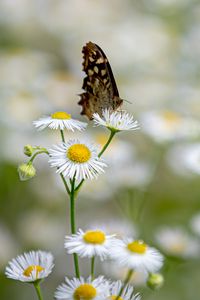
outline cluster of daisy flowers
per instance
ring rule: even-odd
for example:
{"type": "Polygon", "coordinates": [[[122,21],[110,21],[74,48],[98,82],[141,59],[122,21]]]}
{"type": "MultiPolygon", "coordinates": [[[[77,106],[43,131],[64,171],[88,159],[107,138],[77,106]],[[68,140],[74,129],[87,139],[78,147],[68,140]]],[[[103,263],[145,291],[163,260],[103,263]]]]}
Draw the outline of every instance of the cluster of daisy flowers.
{"type": "MultiPolygon", "coordinates": [[[[58,111],[49,116],[43,117],[33,122],[34,126],[39,130],[47,128],[58,130],[60,130],[62,137],[62,143],[53,146],[49,149],[45,151],[44,148],[37,147],[33,147],[28,144],[25,148],[24,153],[28,156],[32,157],[28,163],[20,165],[18,169],[19,175],[21,180],[28,180],[36,175],[36,171],[32,163],[36,155],[43,152],[47,153],[50,157],[49,162],[51,167],[56,167],[57,171],[56,172],[70,179],[83,180],[96,178],[99,174],[103,173],[106,166],[106,163],[100,158],[102,154],[99,150],[98,146],[91,142],[86,141],[83,139],[70,139],[65,142],[64,135],[64,129],[74,132],[75,130],[82,131],[87,127],[87,123],[82,122],[74,119],[67,112],[58,111]]],[[[118,131],[135,130],[139,128],[137,120],[136,122],[131,115],[124,111],[113,111],[108,109],[102,110],[102,115],[95,113],[93,116],[95,126],[102,126],[108,128],[111,132],[111,139],[118,131]]]]}
{"type": "MultiPolygon", "coordinates": [[[[147,283],[151,288],[155,289],[161,286],[163,282],[163,278],[159,271],[163,265],[163,256],[158,250],[150,246],[141,240],[131,238],[121,239],[117,238],[115,234],[107,234],[101,229],[91,229],[84,231],[80,229],[76,232],[75,221],[75,198],[85,180],[97,178],[99,174],[103,173],[106,166],[105,162],[101,157],[109,145],[116,133],[121,131],[134,130],[139,128],[138,124],[131,115],[124,111],[113,111],[105,108],[101,115],[96,113],[93,116],[94,126],[101,126],[105,127],[110,131],[110,135],[107,141],[100,151],[94,143],[79,139],[70,139],[65,142],[64,130],[76,131],[74,130],[82,131],[86,128],[87,124],[83,122],[73,119],[70,114],[63,112],[57,112],[33,122],[34,126],[40,130],[48,128],[60,131],[62,142],[48,149],[38,146],[34,147],[30,145],[24,146],[24,154],[30,158],[28,162],[19,166],[18,171],[21,180],[28,180],[36,175],[36,171],[33,165],[33,161],[39,154],[44,153],[48,155],[50,166],[56,168],[56,172],[60,174],[69,197],[70,207],[71,235],[65,236],[64,246],[68,254],[72,254],[74,258],[74,265],[75,277],[71,279],[65,277],[65,282],[56,288],[55,299],[60,300],[136,300],[141,299],[139,295],[134,293],[134,289],[129,283],[133,273],[139,271],[144,273],[147,279],[147,283]],[[107,259],[122,268],[126,268],[128,272],[124,282],[118,281],[113,282],[102,276],[95,277],[95,263],[98,258],[101,262],[107,259]],[[91,267],[90,275],[87,279],[81,278],[79,267],[79,258],[85,258],[89,259],[91,267]]],[[[40,282],[48,276],[52,271],[54,265],[52,254],[44,251],[32,251],[23,254],[10,261],[6,269],[6,276],[13,279],[34,284],[39,300],[43,299],[40,288],[40,282]]]]}
{"type": "MultiPolygon", "coordinates": [[[[111,259],[113,263],[123,267],[127,267],[129,271],[125,279],[124,283],[118,280],[113,282],[107,279],[103,276],[99,276],[95,278],[94,269],[92,267],[91,276],[85,279],[79,275],[71,279],[66,277],[64,282],[55,290],[55,299],[60,300],[78,300],[82,299],[87,300],[105,299],[135,300],[140,300],[139,294],[135,294],[133,286],[128,283],[134,271],[141,271],[149,275],[147,284],[152,287],[156,288],[161,285],[163,281],[162,277],[158,272],[163,264],[163,257],[159,251],[140,240],[128,239],[120,240],[114,235],[107,235],[102,229],[93,229],[85,231],[79,229],[77,233],[65,237],[64,246],[68,254],[72,254],[76,253],[79,257],[91,259],[92,265],[94,268],[94,259],[99,258],[102,262],[106,259],[111,259]]],[[[54,265],[52,254],[44,251],[33,251],[23,254],[10,261],[6,269],[6,277],[25,282],[33,283],[38,289],[40,281],[47,277],[52,271],[54,265]]]]}

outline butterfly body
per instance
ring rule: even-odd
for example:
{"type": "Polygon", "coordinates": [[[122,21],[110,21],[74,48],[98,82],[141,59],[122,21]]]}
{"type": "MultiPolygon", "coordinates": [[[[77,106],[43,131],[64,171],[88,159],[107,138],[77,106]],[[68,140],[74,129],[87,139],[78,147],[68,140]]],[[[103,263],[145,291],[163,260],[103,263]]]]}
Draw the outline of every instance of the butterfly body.
{"type": "Polygon", "coordinates": [[[83,54],[83,71],[87,74],[83,81],[83,85],[82,88],[86,91],[80,95],[81,98],[78,104],[82,106],[82,110],[81,114],[86,115],[90,119],[92,119],[93,114],[97,113],[102,116],[102,110],[106,108],[113,110],[118,109],[121,105],[123,101],[119,96],[119,94],[113,74],[110,65],[106,56],[102,49],[97,45],[89,41],[83,48],[82,52],[83,54]]]}

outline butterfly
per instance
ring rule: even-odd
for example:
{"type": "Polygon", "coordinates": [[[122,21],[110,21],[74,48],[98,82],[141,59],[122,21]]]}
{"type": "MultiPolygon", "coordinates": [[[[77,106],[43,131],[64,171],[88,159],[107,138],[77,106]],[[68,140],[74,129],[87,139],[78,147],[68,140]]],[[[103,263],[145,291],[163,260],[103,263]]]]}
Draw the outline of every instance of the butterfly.
{"type": "Polygon", "coordinates": [[[86,92],[80,93],[81,100],[77,103],[82,106],[81,114],[87,116],[91,120],[94,113],[98,113],[101,117],[102,113],[102,110],[107,108],[114,111],[118,109],[122,105],[123,101],[119,96],[119,94],[115,80],[112,71],[111,67],[105,54],[99,46],[92,42],[88,42],[82,49],[83,57],[83,71],[87,74],[83,81],[82,89],[86,92]]]}

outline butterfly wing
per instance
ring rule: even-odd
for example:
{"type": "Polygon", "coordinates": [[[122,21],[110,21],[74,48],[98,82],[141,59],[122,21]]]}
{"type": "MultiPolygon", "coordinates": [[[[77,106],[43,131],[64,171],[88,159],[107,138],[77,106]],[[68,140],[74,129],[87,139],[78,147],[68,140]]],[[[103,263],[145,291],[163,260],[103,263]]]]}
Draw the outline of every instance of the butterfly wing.
{"type": "Polygon", "coordinates": [[[119,96],[118,90],[116,84],[111,68],[106,56],[102,50],[99,46],[91,42],[89,42],[84,46],[82,51],[83,55],[83,71],[87,74],[83,81],[83,85],[82,88],[86,91],[81,94],[81,98],[78,104],[82,106],[82,110],[81,114],[86,115],[90,119],[92,119],[92,116],[95,112],[101,115],[102,113],[102,109],[108,108],[114,110],[116,110],[122,104],[123,100],[119,96]]]}

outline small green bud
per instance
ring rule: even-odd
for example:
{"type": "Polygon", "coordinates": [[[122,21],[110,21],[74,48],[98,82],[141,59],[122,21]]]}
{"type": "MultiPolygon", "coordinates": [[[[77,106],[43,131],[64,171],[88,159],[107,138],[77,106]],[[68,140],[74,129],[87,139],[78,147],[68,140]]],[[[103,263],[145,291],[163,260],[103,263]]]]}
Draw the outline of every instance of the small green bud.
{"type": "Polygon", "coordinates": [[[164,276],[163,278],[162,274],[158,273],[153,273],[149,274],[149,276],[147,282],[148,287],[152,289],[152,290],[156,290],[161,288],[164,282],[164,276]]]}
{"type": "Polygon", "coordinates": [[[24,146],[24,154],[28,156],[29,157],[31,157],[34,151],[34,148],[30,145],[28,144],[24,146]]]}
{"type": "Polygon", "coordinates": [[[25,181],[30,179],[34,177],[36,174],[36,170],[34,166],[33,167],[32,163],[26,163],[28,164],[23,164],[19,165],[18,170],[19,176],[21,181],[25,181]]]}

